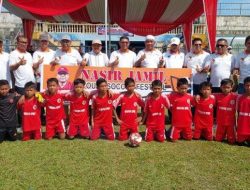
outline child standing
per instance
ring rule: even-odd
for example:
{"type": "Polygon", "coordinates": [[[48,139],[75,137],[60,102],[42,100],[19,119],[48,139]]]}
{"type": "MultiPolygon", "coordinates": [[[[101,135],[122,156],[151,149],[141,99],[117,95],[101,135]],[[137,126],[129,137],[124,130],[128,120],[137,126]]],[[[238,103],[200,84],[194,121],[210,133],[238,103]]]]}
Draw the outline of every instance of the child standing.
{"type": "Polygon", "coordinates": [[[192,138],[192,128],[191,130],[192,122],[192,117],[191,106],[193,103],[193,99],[191,95],[187,93],[188,87],[188,80],[185,78],[179,78],[177,84],[177,92],[173,92],[170,94],[168,96],[170,103],[170,110],[172,114],[172,126],[170,137],[172,141],[175,141],[179,139],[181,133],[185,140],[191,140],[192,138]]]}
{"type": "Polygon", "coordinates": [[[75,79],[73,83],[74,85],[74,90],[73,94],[66,94],[64,98],[65,100],[70,102],[70,117],[69,126],[67,130],[67,133],[69,137],[69,139],[72,139],[79,133],[80,136],[84,138],[88,138],[90,137],[89,116],[89,98],[84,95],[85,81],[82,79],[75,79]]]}
{"type": "Polygon", "coordinates": [[[212,84],[208,82],[202,82],[200,85],[200,92],[201,96],[200,99],[194,102],[195,109],[194,122],[195,129],[194,130],[193,139],[198,140],[201,136],[205,138],[206,140],[211,141],[213,140],[213,113],[215,102],[215,97],[211,95],[212,89],[212,84]]]}
{"type": "Polygon", "coordinates": [[[238,100],[238,121],[237,136],[237,140],[240,145],[245,143],[246,141],[249,145],[250,141],[250,77],[246,77],[244,80],[244,88],[245,92],[238,100]]]}
{"type": "Polygon", "coordinates": [[[92,100],[92,127],[91,140],[95,140],[99,139],[101,131],[102,128],[108,140],[113,140],[115,139],[115,135],[113,125],[113,100],[116,98],[108,96],[108,85],[106,80],[102,78],[100,78],[96,81],[97,93],[98,94],[93,95],[92,100]]]}
{"type": "Polygon", "coordinates": [[[22,140],[25,141],[29,140],[32,138],[36,139],[34,140],[39,140],[42,138],[41,131],[41,122],[40,118],[41,108],[41,104],[37,99],[35,96],[36,92],[36,87],[35,83],[31,82],[29,82],[25,84],[24,89],[25,93],[24,98],[24,100],[18,103],[18,107],[21,111],[22,117],[22,122],[23,136],[22,140]]]}
{"type": "Polygon", "coordinates": [[[148,143],[149,142],[155,139],[156,140],[160,142],[164,142],[165,138],[165,108],[169,108],[170,106],[169,100],[168,100],[167,96],[163,96],[162,93],[162,82],[159,80],[153,80],[151,88],[152,92],[148,97],[146,101],[142,123],[146,120],[146,130],[145,139],[148,143]]]}
{"type": "Polygon", "coordinates": [[[65,123],[64,125],[65,114],[63,104],[63,96],[58,93],[59,86],[58,80],[55,78],[51,78],[47,80],[47,90],[46,92],[42,94],[44,99],[44,103],[46,108],[46,131],[45,135],[47,140],[50,140],[58,133],[60,139],[64,139],[65,137],[65,123]]]}
{"type": "Polygon", "coordinates": [[[16,129],[18,125],[16,109],[17,109],[17,103],[20,97],[21,96],[17,96],[13,93],[11,93],[9,92],[10,88],[9,84],[7,80],[0,80],[0,143],[1,143],[6,139],[12,141],[18,140],[17,139],[17,131],[16,129]]]}
{"type": "Polygon", "coordinates": [[[128,139],[128,133],[138,133],[138,125],[141,121],[142,117],[138,117],[138,112],[137,114],[138,109],[138,105],[143,108],[144,107],[144,103],[142,99],[142,98],[135,94],[134,90],[135,88],[135,83],[134,79],[128,77],[125,81],[125,87],[127,91],[123,94],[120,95],[117,99],[114,104],[115,107],[121,105],[121,112],[120,119],[117,115],[116,110],[114,110],[114,114],[117,120],[120,125],[119,140],[123,141],[128,139]]]}
{"type": "Polygon", "coordinates": [[[235,130],[236,120],[236,105],[237,95],[234,93],[232,93],[233,85],[233,81],[230,79],[223,79],[221,82],[220,86],[222,93],[216,93],[214,94],[216,101],[216,108],[217,106],[216,114],[217,124],[216,135],[215,140],[219,142],[223,141],[227,136],[227,140],[230,144],[234,144],[236,140],[235,130]]]}

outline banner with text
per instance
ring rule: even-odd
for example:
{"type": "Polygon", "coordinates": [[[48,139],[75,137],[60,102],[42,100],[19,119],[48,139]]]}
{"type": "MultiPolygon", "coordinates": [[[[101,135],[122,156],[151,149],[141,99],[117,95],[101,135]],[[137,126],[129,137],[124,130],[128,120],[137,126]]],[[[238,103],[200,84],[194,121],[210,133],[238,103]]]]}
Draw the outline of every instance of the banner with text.
{"type": "Polygon", "coordinates": [[[43,74],[41,86],[42,91],[46,89],[46,83],[47,79],[54,77],[58,78],[59,84],[59,89],[61,93],[66,93],[73,89],[73,83],[74,79],[79,78],[84,79],[86,83],[85,88],[90,91],[96,89],[95,83],[98,78],[103,78],[107,80],[109,89],[115,92],[125,91],[124,81],[128,76],[134,79],[136,83],[136,91],[143,96],[147,96],[150,91],[151,84],[153,80],[160,79],[163,83],[163,93],[168,93],[174,90],[176,90],[176,86],[178,78],[186,78],[190,79],[191,75],[191,69],[170,69],[160,68],[156,69],[146,68],[121,68],[99,67],[90,67],[68,66],[56,66],[44,65],[43,70],[43,74]]]}

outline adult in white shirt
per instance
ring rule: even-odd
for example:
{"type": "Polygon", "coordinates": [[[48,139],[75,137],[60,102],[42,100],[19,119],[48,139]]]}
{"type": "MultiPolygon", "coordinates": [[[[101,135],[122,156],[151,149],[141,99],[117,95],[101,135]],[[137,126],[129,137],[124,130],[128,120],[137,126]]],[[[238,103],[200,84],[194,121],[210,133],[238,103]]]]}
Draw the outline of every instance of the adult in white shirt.
{"type": "Polygon", "coordinates": [[[135,62],[136,67],[154,68],[158,68],[161,64],[162,66],[163,60],[162,53],[158,50],[154,48],[156,42],[154,36],[150,35],[147,35],[145,41],[145,49],[142,50],[138,52],[137,59],[136,64],[135,62]]]}
{"type": "Polygon", "coordinates": [[[247,36],[245,40],[245,50],[242,52],[241,52],[236,56],[234,70],[234,74],[239,75],[239,81],[238,92],[239,94],[243,94],[244,92],[244,87],[243,82],[246,77],[250,76],[250,36],[247,36]]]}
{"type": "Polygon", "coordinates": [[[3,51],[3,40],[0,36],[0,69],[1,67],[0,74],[0,80],[7,80],[9,82],[10,86],[12,86],[11,75],[10,76],[9,60],[9,54],[3,51]]]}
{"type": "Polygon", "coordinates": [[[49,65],[54,59],[55,53],[55,51],[54,51],[48,47],[49,43],[49,35],[45,33],[43,34],[41,34],[39,39],[40,41],[40,45],[39,49],[34,52],[33,57],[33,67],[35,71],[36,80],[38,84],[37,85],[40,90],[40,78],[43,74],[42,71],[42,67],[45,63],[45,65],[49,65]]]}
{"type": "Polygon", "coordinates": [[[170,48],[167,52],[163,53],[163,58],[164,62],[163,63],[160,67],[171,68],[182,68],[184,63],[184,57],[185,57],[184,53],[180,52],[180,39],[176,37],[173,37],[170,41],[170,45],[169,43],[170,48]]]}
{"type": "Polygon", "coordinates": [[[202,71],[205,67],[205,62],[209,55],[210,54],[202,50],[202,39],[200,38],[194,38],[192,41],[192,50],[188,53],[186,54],[184,62],[184,68],[190,68],[192,71],[192,77],[191,82],[193,86],[193,94],[196,95],[199,93],[199,86],[201,82],[207,81],[207,73],[202,71]]]}
{"type": "Polygon", "coordinates": [[[86,65],[96,67],[103,67],[107,66],[109,61],[108,56],[104,53],[101,52],[102,48],[102,44],[100,40],[97,39],[92,41],[92,51],[88,53],[85,54],[83,58],[85,66],[86,65]]]}
{"type": "Polygon", "coordinates": [[[27,38],[23,36],[19,36],[17,39],[17,48],[13,51],[10,54],[9,60],[10,70],[13,71],[14,76],[15,80],[15,88],[16,92],[20,94],[24,94],[24,87],[26,83],[31,81],[34,82],[35,82],[35,80],[33,68],[33,62],[31,54],[26,51],[27,49],[28,42],[27,38]]]}
{"type": "Polygon", "coordinates": [[[220,38],[222,39],[218,39],[216,45],[216,53],[210,55],[207,60],[205,64],[206,69],[203,69],[203,71],[208,71],[210,68],[210,81],[212,84],[212,93],[221,92],[220,88],[220,84],[222,80],[230,77],[234,64],[234,58],[231,53],[230,55],[227,50],[228,44],[228,43],[226,39],[220,38]]]}
{"type": "Polygon", "coordinates": [[[126,36],[121,36],[119,42],[120,49],[111,53],[109,66],[113,67],[126,68],[133,68],[135,65],[136,59],[136,55],[133,51],[129,50],[129,48],[130,42],[128,37],[126,36]]]}
{"type": "Polygon", "coordinates": [[[75,66],[79,65],[81,66],[85,66],[85,63],[84,63],[82,58],[79,52],[75,49],[71,47],[71,39],[69,35],[63,35],[61,41],[60,40],[61,45],[61,49],[57,49],[55,53],[54,59],[55,60],[50,63],[53,65],[57,64],[65,66],[75,66]]]}

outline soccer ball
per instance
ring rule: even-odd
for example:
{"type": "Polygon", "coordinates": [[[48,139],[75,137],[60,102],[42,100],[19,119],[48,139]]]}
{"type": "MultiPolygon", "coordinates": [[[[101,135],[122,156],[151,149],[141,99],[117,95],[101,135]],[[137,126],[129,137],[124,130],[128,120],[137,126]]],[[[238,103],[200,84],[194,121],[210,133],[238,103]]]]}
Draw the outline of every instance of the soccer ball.
{"type": "Polygon", "coordinates": [[[140,134],[138,133],[131,133],[129,137],[129,145],[132,147],[138,147],[140,144],[142,140],[142,138],[140,134]]]}

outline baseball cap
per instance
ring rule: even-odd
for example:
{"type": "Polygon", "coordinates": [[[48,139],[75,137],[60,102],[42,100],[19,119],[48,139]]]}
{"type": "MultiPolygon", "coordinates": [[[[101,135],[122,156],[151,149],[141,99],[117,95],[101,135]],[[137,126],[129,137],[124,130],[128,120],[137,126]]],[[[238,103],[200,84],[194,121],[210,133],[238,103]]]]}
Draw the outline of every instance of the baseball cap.
{"type": "Polygon", "coordinates": [[[62,40],[66,40],[71,41],[71,37],[68,35],[63,35],[61,39],[62,40]]]}
{"type": "Polygon", "coordinates": [[[68,67],[62,67],[64,66],[60,67],[59,67],[57,71],[58,74],[69,74],[69,72],[67,68],[68,67]]]}
{"type": "Polygon", "coordinates": [[[97,44],[102,45],[101,41],[97,39],[96,39],[92,41],[92,44],[97,44]]]}
{"type": "Polygon", "coordinates": [[[44,33],[40,35],[39,40],[42,41],[49,41],[49,35],[45,33],[44,33]]]}
{"type": "Polygon", "coordinates": [[[151,40],[155,41],[155,37],[152,35],[147,35],[145,39],[146,40],[144,41],[151,40]]]}
{"type": "Polygon", "coordinates": [[[170,45],[180,45],[180,39],[177,37],[173,37],[170,41],[170,45]]]}

